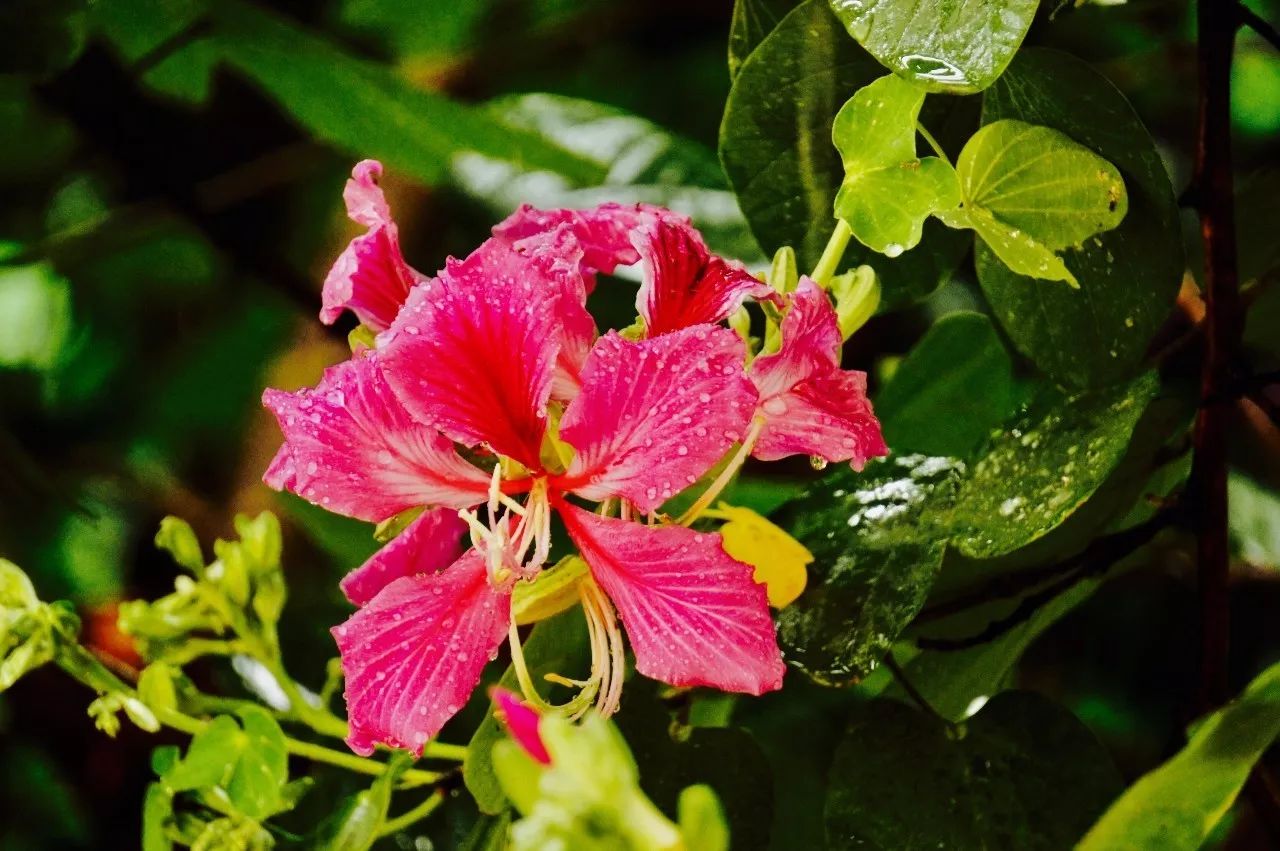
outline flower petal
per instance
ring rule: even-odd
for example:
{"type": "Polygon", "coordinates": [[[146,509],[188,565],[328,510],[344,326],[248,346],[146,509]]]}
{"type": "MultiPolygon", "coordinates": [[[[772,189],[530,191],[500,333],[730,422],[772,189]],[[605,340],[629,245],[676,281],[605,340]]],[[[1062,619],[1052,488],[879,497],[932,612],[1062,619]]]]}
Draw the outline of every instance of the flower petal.
{"type": "Polygon", "coordinates": [[[748,298],[773,299],[775,294],[771,287],[755,278],[742,266],[711,255],[698,232],[686,221],[668,216],[651,218],[634,236],[644,270],[643,281],[637,296],[637,310],[645,322],[648,336],[655,336],[698,324],[717,323],[725,319],[748,298]]]}
{"type": "Polygon", "coordinates": [[[391,329],[379,340],[388,379],[408,410],[422,422],[433,425],[451,438],[470,447],[485,443],[494,451],[513,458],[531,468],[537,468],[553,374],[560,343],[559,303],[565,286],[563,276],[572,275],[557,258],[543,254],[525,255],[500,240],[490,239],[464,261],[451,259],[439,276],[414,289],[391,329]]]}
{"type": "Polygon", "coordinates": [[[413,421],[390,390],[375,355],[358,357],[328,369],[318,386],[293,392],[269,389],[263,395],[264,405],[274,413],[287,441],[263,478],[269,486],[290,491],[334,512],[378,523],[410,507],[436,504],[459,508],[484,501],[490,477],[460,457],[451,443],[436,431],[413,421]]]}
{"type": "Polygon", "coordinates": [[[347,744],[358,753],[368,755],[377,743],[421,753],[424,745],[464,704],[479,681],[484,665],[495,656],[507,633],[510,617],[510,589],[495,589],[489,581],[483,555],[473,549],[442,572],[396,579],[343,624],[332,629],[342,657],[350,728],[347,744]]]}
{"type": "Polygon", "coordinates": [[[745,347],[740,337],[727,329],[703,325],[633,343],[612,332],[599,339],[585,362],[582,393],[568,406],[561,421],[560,437],[576,449],[574,461],[558,485],[594,501],[621,494],[644,511],[651,511],[703,475],[743,433],[755,405],[755,391],[744,372],[745,347]]]}
{"type": "Polygon", "coordinates": [[[700,533],[680,526],[650,526],[596,515],[561,501],[559,508],[570,535],[591,568],[592,574],[617,608],[635,654],[638,672],[676,686],[705,686],[757,695],[781,687],[784,666],[769,612],[765,587],[752,580],[752,568],[726,555],[719,534],[700,533]]]}
{"type": "Polygon", "coordinates": [[[678,215],[661,208],[643,204],[628,205],[606,203],[587,210],[558,209],[541,210],[525,204],[492,230],[495,236],[513,242],[544,236],[562,228],[567,228],[583,248],[582,269],[587,273],[599,271],[610,275],[618,265],[631,265],[641,258],[632,241],[632,232],[644,222],[661,216],[674,217],[678,215]]]}
{"type": "Polygon", "coordinates": [[[382,173],[381,162],[366,160],[356,165],[343,191],[348,213],[352,220],[369,228],[367,233],[354,239],[338,258],[325,279],[322,291],[321,322],[332,325],[346,308],[355,313],[362,323],[377,331],[385,330],[391,324],[407,297],[412,286],[425,278],[405,262],[399,245],[398,230],[392,218],[383,193],[377,182],[382,173]]]}
{"type": "Polygon", "coordinates": [[[463,538],[468,526],[454,510],[441,508],[424,512],[414,520],[398,535],[362,565],[348,573],[339,584],[348,601],[358,606],[365,605],[390,583],[399,578],[421,574],[433,574],[451,565],[463,554],[466,548],[463,538]]]}
{"type": "Polygon", "coordinates": [[[759,391],[759,410],[766,424],[751,454],[767,461],[803,453],[830,461],[848,461],[858,469],[869,459],[889,453],[868,397],[865,372],[839,369],[842,338],[835,310],[826,294],[806,277],[792,295],[790,308],[781,325],[781,349],[776,353],[757,357],[749,372],[759,391]]]}
{"type": "Polygon", "coordinates": [[[540,716],[536,710],[521,701],[514,693],[496,686],[490,694],[496,706],[496,715],[504,724],[512,737],[530,757],[543,764],[550,764],[551,758],[539,734],[538,727],[540,716]]]}

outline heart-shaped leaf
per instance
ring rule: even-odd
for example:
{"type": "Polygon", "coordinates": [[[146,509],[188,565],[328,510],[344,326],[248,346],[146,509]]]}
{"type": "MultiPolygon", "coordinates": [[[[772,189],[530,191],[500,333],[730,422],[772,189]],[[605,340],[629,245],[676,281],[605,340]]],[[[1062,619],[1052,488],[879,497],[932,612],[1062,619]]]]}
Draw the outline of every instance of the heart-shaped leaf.
{"type": "Polygon", "coordinates": [[[905,2],[901,0],[830,0],[831,7],[852,35],[887,68],[933,91],[961,94],[979,91],[991,85],[1006,67],[1022,41],[1034,17],[1039,0],[961,0],[957,2],[905,2]]]}
{"type": "Polygon", "coordinates": [[[963,208],[939,215],[951,226],[972,228],[1003,263],[1015,272],[1035,278],[1065,281],[1078,288],[1077,280],[1056,253],[1117,226],[1127,213],[1127,196],[1123,180],[1113,165],[1058,131],[1015,120],[1003,120],[984,126],[966,144],[957,164],[964,200],[963,208]]]}
{"type": "Polygon", "coordinates": [[[833,124],[832,139],[841,156],[845,176],[834,202],[835,214],[847,224],[861,243],[890,257],[896,257],[920,242],[924,220],[931,214],[956,208],[961,200],[959,181],[952,165],[937,157],[916,157],[916,123],[926,95],[923,90],[892,74],[863,87],[840,109],[833,124]]]}

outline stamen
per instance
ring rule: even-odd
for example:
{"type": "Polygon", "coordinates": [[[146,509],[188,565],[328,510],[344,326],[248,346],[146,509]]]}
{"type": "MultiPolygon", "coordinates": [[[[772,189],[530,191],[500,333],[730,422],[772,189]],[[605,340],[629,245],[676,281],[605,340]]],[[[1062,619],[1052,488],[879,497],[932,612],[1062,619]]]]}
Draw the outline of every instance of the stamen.
{"type": "Polygon", "coordinates": [[[702,513],[723,491],[741,468],[749,456],[764,427],[765,421],[763,417],[757,417],[752,424],[738,451],[720,474],[686,512],[676,521],[681,525],[687,526],[697,520],[702,513]]]}

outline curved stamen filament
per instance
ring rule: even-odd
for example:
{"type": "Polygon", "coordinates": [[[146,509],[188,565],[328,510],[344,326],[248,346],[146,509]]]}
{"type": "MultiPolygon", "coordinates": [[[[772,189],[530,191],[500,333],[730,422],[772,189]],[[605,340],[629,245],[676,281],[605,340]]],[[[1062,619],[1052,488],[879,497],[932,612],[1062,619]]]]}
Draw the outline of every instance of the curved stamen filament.
{"type": "Polygon", "coordinates": [[[765,425],[763,417],[757,417],[753,422],[739,449],[722,472],[686,512],[676,521],[681,525],[691,525],[702,513],[723,491],[729,484],[748,458],[765,425]]]}

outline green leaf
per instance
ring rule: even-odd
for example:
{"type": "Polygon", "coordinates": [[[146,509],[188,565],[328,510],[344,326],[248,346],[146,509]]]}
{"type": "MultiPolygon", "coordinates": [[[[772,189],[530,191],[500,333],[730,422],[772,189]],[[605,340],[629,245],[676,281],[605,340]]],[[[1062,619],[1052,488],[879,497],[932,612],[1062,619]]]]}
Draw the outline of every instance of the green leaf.
{"type": "Polygon", "coordinates": [[[877,699],[855,710],[832,767],[826,809],[828,848],[832,851],[860,848],[929,849],[1061,849],[1071,847],[1122,787],[1121,780],[1104,748],[1072,714],[1044,698],[1028,692],[1006,692],[996,696],[957,731],[938,719],[899,702],[877,699]]]}
{"type": "Polygon", "coordinates": [[[142,851],[170,851],[174,846],[167,833],[167,825],[173,814],[173,793],[161,782],[152,782],[147,786],[144,798],[142,820],[142,851]]]}
{"type": "Polygon", "coordinates": [[[838,154],[829,142],[834,115],[850,95],[880,74],[879,65],[844,34],[824,0],[807,0],[786,16],[742,64],[728,97],[720,132],[720,156],[750,229],[769,257],[785,244],[794,247],[804,269],[812,269],[833,229],[832,202],[843,173],[838,154]]]}
{"type": "MultiPolygon", "coordinates": [[[[168,86],[171,93],[207,94],[207,75],[218,65],[227,65],[252,81],[314,135],[355,156],[377,158],[430,184],[446,176],[452,156],[469,150],[529,167],[548,170],[585,184],[600,180],[600,167],[532,133],[510,126],[480,111],[411,85],[389,68],[355,58],[329,42],[256,5],[228,0],[208,5],[212,34],[192,42],[148,71],[145,81],[168,86]],[[206,80],[195,84],[190,77],[203,73],[206,80]]],[[[151,15],[156,0],[118,0],[98,5],[125,26],[106,26],[110,35],[132,30],[128,22],[151,15]]],[[[138,45],[122,45],[126,54],[137,51],[138,45]]]]}
{"type": "Polygon", "coordinates": [[[1243,559],[1252,563],[1280,568],[1280,496],[1244,475],[1232,472],[1228,481],[1231,533],[1243,559]]]}
{"type": "Polygon", "coordinates": [[[832,139],[843,160],[844,177],[834,203],[835,214],[851,228],[855,237],[868,247],[894,258],[920,243],[924,219],[935,212],[951,210],[961,203],[960,187],[953,166],[938,157],[916,157],[916,124],[926,94],[919,88],[892,74],[863,87],[840,109],[833,123],[832,139]]]}
{"type": "Polygon", "coordinates": [[[1187,745],[1168,762],[1139,779],[1107,811],[1077,847],[1083,851],[1118,848],[1159,851],[1193,850],[1201,847],[1215,825],[1225,815],[1245,783],[1253,766],[1280,735],[1280,664],[1275,664],[1258,676],[1237,700],[1194,725],[1187,745]]]}
{"type": "MultiPolygon", "coordinates": [[[[533,682],[542,684],[545,674],[552,673],[578,678],[589,663],[590,655],[586,625],[580,608],[573,609],[537,624],[522,645],[533,682]]],[[[463,765],[463,778],[482,813],[498,814],[506,807],[507,801],[493,768],[491,752],[495,743],[508,737],[491,707],[469,742],[467,755],[463,765]]],[[[519,684],[514,670],[509,667],[499,682],[500,687],[519,692],[519,684]]]]}
{"type": "Polygon", "coordinates": [[[0,32],[6,35],[3,52],[0,56],[0,74],[20,74],[49,75],[62,70],[73,63],[85,46],[87,29],[86,0],[9,0],[0,5],[0,32]]]}
{"type": "Polygon", "coordinates": [[[511,821],[511,810],[505,810],[497,816],[482,814],[460,847],[458,851],[508,851],[508,837],[511,821]]]}
{"type": "Polygon", "coordinates": [[[48,370],[55,366],[71,338],[73,329],[70,283],[55,272],[51,264],[42,263],[26,266],[0,267],[0,368],[28,368],[40,371],[48,370]]]}
{"type": "Polygon", "coordinates": [[[796,5],[796,0],[735,0],[731,21],[728,43],[728,64],[731,77],[736,76],[743,62],[780,22],[796,5]]]}
{"type": "Polygon", "coordinates": [[[1066,281],[1074,287],[1080,286],[1057,252],[1083,243],[1085,239],[1118,226],[1127,211],[1127,195],[1122,177],[1113,165],[1058,131],[1013,120],[1003,120],[986,125],[973,136],[960,155],[958,169],[965,199],[962,210],[942,213],[941,218],[954,227],[971,227],[1004,264],[1015,272],[1035,278],[1066,281]]]}
{"type": "Polygon", "coordinates": [[[979,313],[959,312],[943,316],[921,339],[898,366],[887,386],[875,397],[875,410],[881,421],[886,441],[895,453],[919,453],[969,458],[994,429],[1015,412],[1015,397],[1011,359],[988,317],[979,313]]]}
{"type": "Polygon", "coordinates": [[[888,69],[931,91],[961,94],[984,90],[998,78],[1018,49],[1034,17],[1039,0],[960,0],[956,2],[906,2],[902,0],[831,0],[831,7],[853,36],[888,69]]]}
{"type": "Polygon", "coordinates": [[[522,203],[545,207],[585,208],[607,201],[623,203],[652,203],[688,214],[705,235],[712,249],[729,256],[753,260],[757,250],[714,153],[695,141],[679,136],[648,120],[609,105],[547,93],[502,96],[486,103],[482,110],[507,125],[524,129],[598,166],[599,178],[590,182],[574,181],[553,173],[491,155],[463,154],[451,162],[452,178],[468,192],[484,201],[496,215],[504,216],[522,203]]]}
{"type": "Polygon", "coordinates": [[[686,848],[702,851],[729,851],[729,834],[718,799],[711,788],[701,783],[682,790],[678,801],[679,827],[686,848]]]}
{"type": "Polygon", "coordinates": [[[185,757],[167,772],[164,779],[174,791],[196,790],[217,787],[222,788],[239,811],[250,818],[260,820],[278,812],[286,805],[281,793],[288,779],[286,746],[283,733],[274,718],[264,710],[248,705],[240,711],[243,728],[230,716],[218,716],[194,737],[185,757]]]}
{"type": "Polygon", "coordinates": [[[963,483],[952,520],[952,540],[961,552],[972,557],[990,557],[1010,552],[1031,542],[1058,526],[1094,493],[1124,456],[1136,424],[1160,387],[1156,374],[1147,372],[1129,384],[1067,398],[1054,389],[1044,389],[1028,410],[996,435],[963,483]]]}
{"type": "Polygon", "coordinates": [[[163,518],[155,538],[155,545],[169,553],[177,564],[198,576],[203,573],[205,566],[204,556],[197,538],[191,526],[183,519],[171,515],[163,518]]]}
{"type": "MultiPolygon", "coordinates": [[[[831,129],[837,111],[856,90],[883,75],[882,66],[847,36],[824,0],[807,0],[785,17],[744,63],[733,83],[720,133],[720,157],[752,233],[768,257],[786,245],[795,248],[803,271],[813,270],[832,231],[834,198],[844,174],[838,153],[830,143],[831,129]]],[[[845,253],[849,268],[864,262],[874,268],[881,282],[883,303],[897,305],[927,296],[948,278],[967,252],[971,239],[934,221],[924,223],[924,238],[918,248],[893,260],[858,245],[845,253]]],[[[941,136],[951,137],[953,129],[970,135],[967,99],[946,99],[924,105],[925,122],[941,136]]]]}
{"type": "Polygon", "coordinates": [[[795,518],[789,530],[814,556],[806,592],[779,615],[779,638],[789,662],[822,684],[843,685],[865,677],[923,605],[943,557],[947,517],[965,466],[950,458],[903,455],[870,463],[861,474],[844,469],[818,482],[803,499],[788,507],[788,516],[795,518]]]}
{"type": "Polygon", "coordinates": [[[1075,388],[1101,386],[1128,378],[1136,371],[1157,328],[1164,322],[1175,300],[1184,270],[1177,206],[1159,152],[1131,106],[1108,80],[1078,59],[1055,51],[1029,49],[1020,51],[1008,70],[984,96],[983,120],[986,125],[1009,118],[1056,129],[1114,165],[1123,177],[1130,210],[1118,227],[1088,239],[1080,249],[1067,252],[1063,262],[1079,283],[1079,289],[1044,286],[1009,269],[989,247],[979,241],[975,257],[979,281],[993,310],[1015,345],[1056,382],[1075,388]]]}

